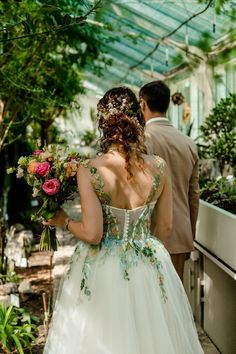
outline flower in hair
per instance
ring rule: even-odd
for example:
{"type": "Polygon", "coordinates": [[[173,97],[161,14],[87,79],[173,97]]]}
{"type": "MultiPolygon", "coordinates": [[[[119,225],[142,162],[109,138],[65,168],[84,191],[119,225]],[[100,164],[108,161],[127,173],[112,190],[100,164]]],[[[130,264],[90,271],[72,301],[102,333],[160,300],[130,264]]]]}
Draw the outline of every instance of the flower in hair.
{"type": "Polygon", "coordinates": [[[115,108],[110,108],[109,111],[109,113],[113,115],[118,113],[118,110],[115,108]]]}
{"type": "Polygon", "coordinates": [[[127,99],[125,98],[122,99],[122,105],[121,103],[120,109],[123,110],[126,108],[127,108],[127,99]]]}

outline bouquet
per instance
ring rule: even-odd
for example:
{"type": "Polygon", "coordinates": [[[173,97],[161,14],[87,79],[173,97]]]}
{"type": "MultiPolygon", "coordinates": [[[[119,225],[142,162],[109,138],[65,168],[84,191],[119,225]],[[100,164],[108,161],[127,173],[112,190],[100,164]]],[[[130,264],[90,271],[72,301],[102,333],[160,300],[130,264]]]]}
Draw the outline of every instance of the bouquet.
{"type": "MultiPolygon", "coordinates": [[[[40,150],[36,150],[32,155],[25,157],[20,157],[18,161],[18,167],[8,169],[8,173],[16,172],[17,178],[24,178],[28,184],[33,188],[32,196],[39,199],[40,207],[36,214],[31,217],[32,221],[37,219],[46,220],[51,219],[64,202],[74,199],[74,195],[77,190],[76,174],[80,160],[79,154],[74,152],[68,152],[68,149],[61,146],[51,145],[40,150]]],[[[58,243],[55,228],[45,225],[44,224],[40,242],[40,250],[57,250],[58,243]]]]}

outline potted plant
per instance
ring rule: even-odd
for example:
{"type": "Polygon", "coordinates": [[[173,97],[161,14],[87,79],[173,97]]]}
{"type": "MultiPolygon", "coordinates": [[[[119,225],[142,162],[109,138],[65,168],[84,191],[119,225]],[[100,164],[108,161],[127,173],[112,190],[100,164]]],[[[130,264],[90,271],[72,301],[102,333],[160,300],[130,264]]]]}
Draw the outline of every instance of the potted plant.
{"type": "Polygon", "coordinates": [[[230,94],[228,98],[221,100],[206,119],[200,129],[202,134],[200,137],[202,142],[198,144],[200,158],[205,160],[213,168],[200,167],[200,192],[201,198],[197,230],[196,242],[203,246],[236,273],[236,259],[235,255],[236,243],[236,237],[235,233],[236,227],[236,131],[236,94],[230,94]]]}

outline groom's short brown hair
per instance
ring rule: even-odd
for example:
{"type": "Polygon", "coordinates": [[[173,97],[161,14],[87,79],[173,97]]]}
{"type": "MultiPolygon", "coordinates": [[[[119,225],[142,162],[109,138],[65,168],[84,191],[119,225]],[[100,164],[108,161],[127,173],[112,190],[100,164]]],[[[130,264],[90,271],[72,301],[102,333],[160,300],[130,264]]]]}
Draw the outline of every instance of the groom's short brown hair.
{"type": "Polygon", "coordinates": [[[147,102],[148,108],[149,108],[151,112],[155,112],[164,113],[167,111],[170,101],[170,89],[163,81],[159,80],[157,81],[153,81],[143,86],[140,90],[139,94],[140,98],[142,98],[147,102]]]}

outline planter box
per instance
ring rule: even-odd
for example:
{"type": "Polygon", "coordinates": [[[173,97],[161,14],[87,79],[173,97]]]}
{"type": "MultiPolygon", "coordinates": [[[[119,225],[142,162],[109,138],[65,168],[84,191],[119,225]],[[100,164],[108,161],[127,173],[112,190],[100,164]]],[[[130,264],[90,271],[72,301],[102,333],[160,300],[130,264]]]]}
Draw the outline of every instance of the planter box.
{"type": "Polygon", "coordinates": [[[195,240],[198,245],[201,246],[220,262],[225,266],[229,268],[232,272],[236,273],[236,215],[235,215],[220,208],[216,207],[211,204],[201,200],[197,225],[196,240],[195,240]]]}

